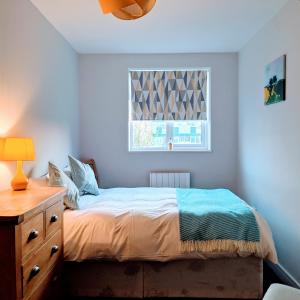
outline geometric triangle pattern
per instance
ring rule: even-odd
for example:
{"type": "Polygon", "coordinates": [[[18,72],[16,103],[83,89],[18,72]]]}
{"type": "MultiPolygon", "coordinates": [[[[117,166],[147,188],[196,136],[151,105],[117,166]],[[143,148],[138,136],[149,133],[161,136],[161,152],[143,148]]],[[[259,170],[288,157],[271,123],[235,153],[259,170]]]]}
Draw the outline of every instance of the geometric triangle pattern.
{"type": "Polygon", "coordinates": [[[130,71],[131,97],[131,114],[132,120],[207,120],[207,101],[208,85],[207,81],[208,75],[206,70],[190,71],[192,70],[170,71],[154,71],[130,71]]]}

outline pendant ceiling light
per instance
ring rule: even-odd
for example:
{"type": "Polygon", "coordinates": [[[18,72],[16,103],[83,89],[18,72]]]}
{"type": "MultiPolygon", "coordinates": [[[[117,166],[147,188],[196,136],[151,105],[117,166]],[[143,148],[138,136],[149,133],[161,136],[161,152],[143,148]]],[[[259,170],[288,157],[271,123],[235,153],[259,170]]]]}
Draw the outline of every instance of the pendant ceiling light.
{"type": "Polygon", "coordinates": [[[125,20],[130,20],[137,19],[144,16],[145,15],[152,9],[155,4],[156,0],[99,0],[99,3],[102,9],[104,14],[111,13],[116,17],[125,20]]]}

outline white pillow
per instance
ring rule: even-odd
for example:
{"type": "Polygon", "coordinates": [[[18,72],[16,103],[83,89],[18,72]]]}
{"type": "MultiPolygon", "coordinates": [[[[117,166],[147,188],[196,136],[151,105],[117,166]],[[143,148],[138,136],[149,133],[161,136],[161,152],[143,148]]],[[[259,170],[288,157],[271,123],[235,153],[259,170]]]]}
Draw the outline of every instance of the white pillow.
{"type": "MultiPolygon", "coordinates": [[[[69,166],[68,165],[64,167],[64,173],[72,180],[71,174],[71,170],[69,166]]],[[[49,179],[49,173],[46,174],[42,176],[42,178],[45,177],[48,181],[49,179]]]]}
{"type": "Polygon", "coordinates": [[[78,189],[72,180],[61,170],[55,165],[49,161],[48,166],[48,170],[49,178],[48,185],[51,186],[62,186],[66,187],[67,191],[67,193],[64,197],[64,203],[67,208],[74,209],[78,209],[78,203],[80,196],[79,190],[78,189]]]}

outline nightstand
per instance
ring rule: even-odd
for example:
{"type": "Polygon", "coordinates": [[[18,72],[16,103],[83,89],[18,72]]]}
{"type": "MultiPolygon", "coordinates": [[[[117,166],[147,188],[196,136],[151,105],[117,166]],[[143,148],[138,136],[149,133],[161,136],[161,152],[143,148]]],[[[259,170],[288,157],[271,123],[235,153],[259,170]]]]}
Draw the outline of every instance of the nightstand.
{"type": "Polygon", "coordinates": [[[60,294],[61,276],[61,271],[63,260],[63,198],[66,189],[58,187],[50,187],[35,183],[31,183],[26,191],[13,191],[9,190],[0,192],[0,299],[11,300],[19,300],[58,299],[60,294]]]}

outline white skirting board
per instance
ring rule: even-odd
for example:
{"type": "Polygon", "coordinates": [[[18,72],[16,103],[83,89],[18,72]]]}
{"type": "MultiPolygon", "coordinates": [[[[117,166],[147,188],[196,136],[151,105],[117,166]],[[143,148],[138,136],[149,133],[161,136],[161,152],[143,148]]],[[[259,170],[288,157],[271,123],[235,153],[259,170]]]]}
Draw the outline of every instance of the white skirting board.
{"type": "Polygon", "coordinates": [[[162,172],[150,172],[150,187],[162,187],[181,188],[190,188],[190,173],[188,172],[172,172],[164,171],[162,172]]]}

